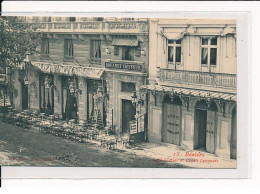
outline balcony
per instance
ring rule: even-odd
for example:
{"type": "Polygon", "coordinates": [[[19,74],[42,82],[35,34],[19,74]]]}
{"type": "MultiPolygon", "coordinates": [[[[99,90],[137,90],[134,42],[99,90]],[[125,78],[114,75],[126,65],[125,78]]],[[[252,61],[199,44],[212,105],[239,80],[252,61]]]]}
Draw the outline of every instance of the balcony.
{"type": "Polygon", "coordinates": [[[38,28],[39,31],[46,32],[61,32],[88,33],[148,33],[148,23],[145,21],[88,21],[86,22],[47,22],[33,23],[29,23],[31,28],[38,28]]]}
{"type": "Polygon", "coordinates": [[[237,87],[237,81],[236,74],[213,73],[205,72],[192,71],[178,70],[164,69],[160,69],[160,81],[165,82],[170,82],[176,84],[182,84],[201,85],[205,86],[214,87],[225,88],[235,90],[237,87]]]}
{"type": "Polygon", "coordinates": [[[131,71],[140,72],[144,73],[145,71],[144,64],[143,62],[133,61],[117,60],[107,60],[105,63],[105,67],[109,69],[111,69],[126,70],[131,71]]]}

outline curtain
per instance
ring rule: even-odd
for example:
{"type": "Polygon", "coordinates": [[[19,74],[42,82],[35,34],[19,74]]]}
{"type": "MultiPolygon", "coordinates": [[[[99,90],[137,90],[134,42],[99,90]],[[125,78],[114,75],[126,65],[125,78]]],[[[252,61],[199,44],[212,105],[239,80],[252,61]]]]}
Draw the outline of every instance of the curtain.
{"type": "Polygon", "coordinates": [[[206,48],[202,48],[202,52],[201,61],[202,64],[207,64],[208,56],[208,49],[206,48]]]}
{"type": "Polygon", "coordinates": [[[97,58],[101,58],[101,41],[97,40],[99,41],[93,41],[93,46],[94,56],[92,57],[97,58]]]}
{"type": "Polygon", "coordinates": [[[74,55],[73,46],[73,41],[71,39],[67,39],[66,41],[65,39],[65,51],[64,49],[65,53],[65,57],[66,56],[72,57],[74,55]]]}

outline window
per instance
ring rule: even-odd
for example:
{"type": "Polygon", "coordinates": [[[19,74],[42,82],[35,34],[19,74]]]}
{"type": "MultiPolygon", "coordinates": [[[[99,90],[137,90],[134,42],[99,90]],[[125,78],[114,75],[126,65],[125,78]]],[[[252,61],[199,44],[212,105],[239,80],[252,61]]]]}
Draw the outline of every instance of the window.
{"type": "Polygon", "coordinates": [[[132,92],[136,90],[136,88],[135,83],[133,83],[121,82],[121,92],[132,92]]]}
{"type": "Polygon", "coordinates": [[[69,20],[71,22],[75,22],[76,21],[76,17],[70,17],[69,20]]]}
{"type": "Polygon", "coordinates": [[[181,40],[168,40],[168,63],[172,63],[176,65],[177,64],[181,63],[181,40]]]}
{"type": "Polygon", "coordinates": [[[134,61],[134,48],[132,47],[128,47],[124,46],[123,48],[122,46],[122,60],[134,61]]]}
{"type": "Polygon", "coordinates": [[[72,39],[65,39],[64,42],[64,57],[67,58],[72,58],[74,56],[73,41],[72,39]]]}
{"type": "Polygon", "coordinates": [[[42,17],[42,22],[51,22],[51,17],[42,17]]]}
{"type": "Polygon", "coordinates": [[[212,66],[216,66],[217,60],[217,38],[215,37],[213,38],[202,38],[201,43],[201,63],[203,66],[207,66],[211,65],[212,66]]]}
{"type": "Polygon", "coordinates": [[[47,38],[43,38],[41,42],[41,55],[49,55],[49,39],[47,38]]]}
{"type": "Polygon", "coordinates": [[[91,54],[91,58],[101,58],[101,41],[99,40],[92,40],[92,44],[91,46],[92,50],[91,54]]]}

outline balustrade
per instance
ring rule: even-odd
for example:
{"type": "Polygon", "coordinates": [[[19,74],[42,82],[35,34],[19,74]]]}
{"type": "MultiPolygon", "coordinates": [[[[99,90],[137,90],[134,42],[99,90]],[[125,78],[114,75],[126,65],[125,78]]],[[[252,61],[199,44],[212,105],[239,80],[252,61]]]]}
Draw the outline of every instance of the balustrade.
{"type": "Polygon", "coordinates": [[[191,71],[179,70],[161,69],[160,72],[160,77],[161,81],[166,82],[171,82],[183,84],[198,84],[211,86],[216,87],[232,88],[235,89],[237,84],[236,77],[236,75],[234,74],[215,73],[203,72],[191,71]]]}

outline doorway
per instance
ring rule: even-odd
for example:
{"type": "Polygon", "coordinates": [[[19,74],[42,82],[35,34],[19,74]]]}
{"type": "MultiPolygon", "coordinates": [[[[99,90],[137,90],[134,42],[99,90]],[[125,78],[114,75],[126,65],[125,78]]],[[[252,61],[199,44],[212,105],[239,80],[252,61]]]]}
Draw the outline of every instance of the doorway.
{"type": "Polygon", "coordinates": [[[171,97],[168,95],[166,95],[163,100],[163,126],[161,136],[162,134],[162,141],[165,142],[176,145],[180,145],[181,139],[181,119],[182,121],[181,108],[182,104],[181,99],[177,96],[171,97]]]}
{"type": "Polygon", "coordinates": [[[207,120],[207,112],[208,111],[204,110],[197,109],[196,112],[196,121],[198,125],[197,124],[198,130],[198,144],[197,148],[200,149],[206,150],[206,136],[207,120]]]}
{"type": "Polygon", "coordinates": [[[22,98],[22,110],[24,110],[28,109],[28,86],[25,85],[23,80],[21,83],[22,98]]]}
{"type": "Polygon", "coordinates": [[[133,120],[135,120],[136,110],[132,103],[132,101],[128,100],[122,100],[122,133],[130,133],[130,126],[129,122],[133,120]]]}

